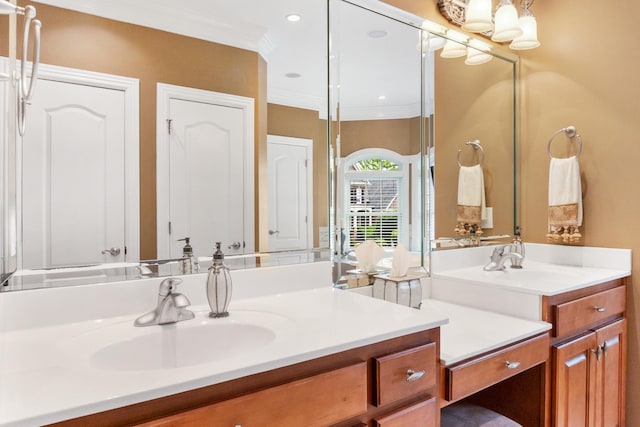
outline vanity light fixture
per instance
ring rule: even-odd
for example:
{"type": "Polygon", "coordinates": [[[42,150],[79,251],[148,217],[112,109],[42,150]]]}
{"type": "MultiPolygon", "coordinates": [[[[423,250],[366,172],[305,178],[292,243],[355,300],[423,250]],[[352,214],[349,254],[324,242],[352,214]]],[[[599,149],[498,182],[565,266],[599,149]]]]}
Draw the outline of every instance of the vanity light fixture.
{"type": "Polygon", "coordinates": [[[500,43],[514,41],[508,46],[516,50],[531,49],[539,46],[540,44],[537,38],[537,24],[535,18],[529,9],[535,0],[518,0],[523,11],[519,19],[514,0],[499,0],[495,15],[491,14],[492,0],[437,0],[440,13],[451,22],[461,26],[465,31],[482,33],[494,41],[500,43]]]}
{"type": "Polygon", "coordinates": [[[446,34],[447,30],[444,26],[426,20],[422,22],[421,28],[426,31],[421,31],[421,38],[418,43],[417,49],[421,51],[424,49],[432,52],[443,48],[447,40],[442,36],[446,34]]]}
{"type": "Polygon", "coordinates": [[[495,14],[495,25],[491,40],[498,42],[505,42],[510,41],[522,35],[523,31],[519,24],[517,11],[511,0],[502,0],[495,14]]]}
{"type": "Polygon", "coordinates": [[[468,51],[467,56],[465,60],[465,64],[470,65],[478,65],[483,64],[491,60],[494,57],[488,53],[490,51],[490,47],[488,44],[476,39],[472,39],[469,43],[468,51]]]}
{"type": "Polygon", "coordinates": [[[463,34],[453,30],[446,31],[449,38],[446,42],[440,55],[443,58],[454,58],[461,57],[467,55],[467,49],[465,45],[461,44],[465,42],[469,39],[463,34]]]}
{"type": "Polygon", "coordinates": [[[466,31],[482,33],[483,32],[491,31],[493,29],[492,12],[492,0],[468,0],[466,7],[465,20],[461,27],[466,31]]]}
{"type": "Polygon", "coordinates": [[[526,6],[519,20],[519,24],[523,31],[523,34],[512,41],[509,47],[515,50],[526,50],[535,48],[541,45],[537,36],[537,22],[532,12],[526,6]]]}

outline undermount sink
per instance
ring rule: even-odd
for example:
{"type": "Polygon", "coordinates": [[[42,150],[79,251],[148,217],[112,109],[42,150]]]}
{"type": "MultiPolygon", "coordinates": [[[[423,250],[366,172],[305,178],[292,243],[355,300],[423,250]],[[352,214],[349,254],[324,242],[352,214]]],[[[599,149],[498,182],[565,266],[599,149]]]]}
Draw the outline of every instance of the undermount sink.
{"type": "Polygon", "coordinates": [[[88,363],[90,367],[103,370],[124,371],[144,371],[188,367],[240,357],[246,352],[256,352],[273,343],[277,337],[277,324],[286,321],[284,317],[274,313],[248,310],[237,310],[232,312],[228,318],[216,319],[209,318],[206,312],[196,312],[196,319],[165,325],[137,328],[130,322],[122,322],[94,329],[77,336],[65,343],[66,351],[83,348],[89,356],[88,363]]]}

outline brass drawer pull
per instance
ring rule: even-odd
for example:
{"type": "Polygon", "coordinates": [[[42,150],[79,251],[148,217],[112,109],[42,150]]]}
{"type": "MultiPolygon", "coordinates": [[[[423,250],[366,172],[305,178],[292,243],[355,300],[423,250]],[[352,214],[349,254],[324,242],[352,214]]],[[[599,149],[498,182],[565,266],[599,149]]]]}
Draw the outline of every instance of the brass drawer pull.
{"type": "Polygon", "coordinates": [[[596,311],[601,313],[606,311],[606,307],[600,307],[596,306],[595,308],[594,306],[595,311],[596,311]]]}
{"type": "Polygon", "coordinates": [[[406,381],[409,382],[413,382],[418,380],[424,376],[425,375],[425,371],[423,370],[415,372],[411,369],[407,369],[407,376],[406,381]]]}
{"type": "Polygon", "coordinates": [[[507,360],[506,362],[505,360],[505,366],[509,369],[516,369],[520,366],[520,362],[511,362],[507,360]]]}

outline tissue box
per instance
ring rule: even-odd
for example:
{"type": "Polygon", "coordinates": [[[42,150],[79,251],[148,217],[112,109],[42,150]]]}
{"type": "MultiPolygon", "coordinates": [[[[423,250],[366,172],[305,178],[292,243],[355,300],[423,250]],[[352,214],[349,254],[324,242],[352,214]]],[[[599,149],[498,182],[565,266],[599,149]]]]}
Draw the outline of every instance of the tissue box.
{"type": "Polygon", "coordinates": [[[420,308],[422,299],[422,290],[420,276],[407,276],[396,278],[384,276],[377,276],[373,285],[373,296],[377,298],[414,308],[420,308]]]}

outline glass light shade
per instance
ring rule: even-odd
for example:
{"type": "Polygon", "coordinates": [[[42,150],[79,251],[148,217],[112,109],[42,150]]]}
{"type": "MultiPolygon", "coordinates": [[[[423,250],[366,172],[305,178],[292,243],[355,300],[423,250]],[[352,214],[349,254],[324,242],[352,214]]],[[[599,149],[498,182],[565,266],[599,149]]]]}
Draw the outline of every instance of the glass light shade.
{"type": "Polygon", "coordinates": [[[537,36],[537,23],[535,17],[529,12],[528,12],[519,18],[519,24],[524,33],[512,41],[509,47],[515,50],[523,50],[532,49],[540,46],[537,36]]]}
{"type": "Polygon", "coordinates": [[[523,30],[520,28],[517,11],[511,0],[507,0],[506,2],[502,2],[495,15],[495,25],[493,34],[491,38],[493,41],[500,42],[510,41],[523,34],[523,30]]]}
{"type": "Polygon", "coordinates": [[[426,45],[429,51],[435,51],[440,49],[444,47],[446,43],[447,40],[445,38],[431,34],[430,33],[427,40],[426,41],[426,45]]]}
{"type": "Polygon", "coordinates": [[[465,21],[461,29],[472,32],[485,32],[493,29],[492,14],[492,4],[491,0],[470,0],[467,4],[465,15],[465,21]]]}
{"type": "Polygon", "coordinates": [[[467,50],[466,46],[452,40],[447,40],[440,54],[441,58],[455,58],[464,56],[467,54],[467,50]]]}
{"type": "Polygon", "coordinates": [[[489,54],[471,47],[469,47],[467,56],[465,60],[465,64],[470,65],[477,65],[485,63],[492,59],[492,55],[489,54]]]}

